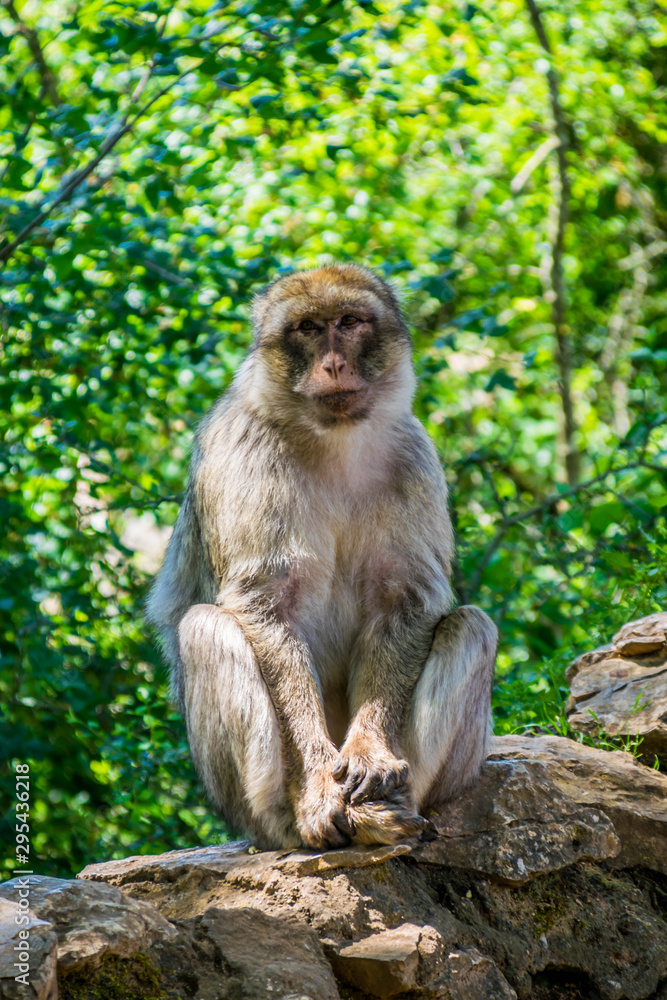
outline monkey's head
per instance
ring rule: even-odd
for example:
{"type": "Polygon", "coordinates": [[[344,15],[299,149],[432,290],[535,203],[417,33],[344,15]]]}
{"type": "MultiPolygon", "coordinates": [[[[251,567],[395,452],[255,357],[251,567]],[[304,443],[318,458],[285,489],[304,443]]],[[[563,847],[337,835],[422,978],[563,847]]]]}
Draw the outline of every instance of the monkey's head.
{"type": "Polygon", "coordinates": [[[260,391],[276,406],[284,405],[322,427],[330,427],[363,420],[382,405],[409,407],[413,386],[409,334],[393,289],[369,270],[358,265],[344,264],[327,266],[291,274],[269,286],[254,302],[255,356],[262,370],[260,391]]]}

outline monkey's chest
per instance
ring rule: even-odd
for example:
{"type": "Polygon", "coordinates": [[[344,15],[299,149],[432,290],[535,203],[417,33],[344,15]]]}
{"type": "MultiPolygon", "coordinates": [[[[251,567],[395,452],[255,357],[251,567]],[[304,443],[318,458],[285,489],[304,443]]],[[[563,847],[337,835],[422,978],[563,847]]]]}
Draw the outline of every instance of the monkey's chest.
{"type": "Polygon", "coordinates": [[[293,525],[292,550],[295,554],[289,573],[289,584],[284,595],[289,601],[289,616],[309,648],[322,684],[346,680],[353,663],[355,645],[368,619],[380,610],[376,596],[391,577],[401,582],[403,575],[395,539],[379,530],[381,510],[375,518],[372,503],[350,504],[347,496],[337,503],[335,495],[331,496],[327,508],[315,504],[301,508],[302,519],[293,525]]]}

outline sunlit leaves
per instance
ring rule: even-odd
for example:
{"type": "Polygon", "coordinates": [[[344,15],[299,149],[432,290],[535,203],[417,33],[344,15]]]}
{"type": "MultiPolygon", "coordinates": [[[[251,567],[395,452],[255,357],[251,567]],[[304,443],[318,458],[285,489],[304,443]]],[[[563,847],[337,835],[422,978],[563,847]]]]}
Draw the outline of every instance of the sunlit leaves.
{"type": "Polygon", "coordinates": [[[193,427],[229,384],[249,345],[248,304],[256,288],[289,269],[335,258],[368,262],[398,287],[413,332],[420,383],[415,404],[446,465],[459,545],[455,582],[460,598],[479,602],[501,625],[497,725],[506,730],[546,717],[563,693],[563,666],[574,648],[607,638],[616,625],[667,600],[664,559],[667,343],[665,299],[665,106],[652,92],[665,86],[661,26],[652,7],[598,4],[545,8],[573,140],[569,162],[572,190],[565,259],[574,360],[574,396],[585,487],[573,494],[563,480],[562,409],[550,306],[554,203],[558,195],[551,144],[519,186],[512,181],[552,135],[544,61],[522,6],[361,3],[211,3],[207,0],[130,3],[27,0],[19,12],[37,30],[58,88],[51,101],[23,36],[0,6],[0,245],[4,245],[62,190],[63,182],[90,159],[125,118],[157,99],[96,169],[19,247],[0,271],[1,373],[0,607],[4,644],[0,666],[4,748],[34,763],[40,866],[63,872],[99,856],[169,848],[226,835],[207,810],[189,762],[181,720],[169,706],[165,671],[141,617],[143,599],[183,494],[193,427]]]}

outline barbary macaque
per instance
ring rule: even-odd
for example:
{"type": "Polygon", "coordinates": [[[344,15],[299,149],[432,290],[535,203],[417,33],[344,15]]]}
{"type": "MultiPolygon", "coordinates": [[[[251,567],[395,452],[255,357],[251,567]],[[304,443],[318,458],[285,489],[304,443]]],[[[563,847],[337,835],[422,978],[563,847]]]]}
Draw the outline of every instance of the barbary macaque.
{"type": "Polygon", "coordinates": [[[422,831],[424,812],[452,798],[474,780],[485,753],[497,632],[488,616],[472,605],[454,608],[450,582],[453,541],[445,481],[434,447],[410,408],[414,386],[409,334],[393,289],[367,268],[344,263],[291,274],[273,284],[253,302],[254,345],[230,388],[204,419],[197,433],[187,494],[148,605],[149,618],[161,633],[196,768],[212,801],[233,829],[251,836],[261,847],[325,849],[350,843],[392,843],[422,831]]]}

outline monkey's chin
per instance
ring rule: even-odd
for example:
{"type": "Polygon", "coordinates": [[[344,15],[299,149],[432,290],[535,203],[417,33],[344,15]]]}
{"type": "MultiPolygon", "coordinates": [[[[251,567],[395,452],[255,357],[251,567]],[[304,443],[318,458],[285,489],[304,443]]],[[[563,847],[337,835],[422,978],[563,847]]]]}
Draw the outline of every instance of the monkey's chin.
{"type": "Polygon", "coordinates": [[[320,395],[312,397],[315,404],[315,408],[318,419],[323,423],[330,426],[338,423],[363,420],[367,415],[370,409],[367,386],[358,390],[342,391],[320,395]]]}

